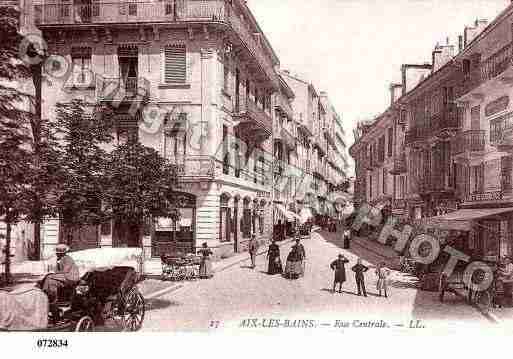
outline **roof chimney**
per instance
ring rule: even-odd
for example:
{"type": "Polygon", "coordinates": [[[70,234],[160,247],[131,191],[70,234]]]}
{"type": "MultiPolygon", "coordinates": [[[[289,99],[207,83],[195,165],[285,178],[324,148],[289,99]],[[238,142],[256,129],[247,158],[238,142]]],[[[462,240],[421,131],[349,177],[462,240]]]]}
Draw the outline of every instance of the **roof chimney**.
{"type": "Polygon", "coordinates": [[[463,37],[464,36],[460,35],[458,37],[458,52],[461,52],[463,49],[463,37]]]}
{"type": "Polygon", "coordinates": [[[488,22],[486,19],[476,19],[473,27],[465,27],[464,32],[464,48],[468,46],[484,29],[487,26],[488,22]]]}
{"type": "Polygon", "coordinates": [[[454,46],[449,44],[449,37],[446,40],[446,45],[441,45],[437,44],[434,49],[432,53],[432,63],[433,65],[432,72],[435,72],[442,67],[451,60],[454,55],[454,46]]]}

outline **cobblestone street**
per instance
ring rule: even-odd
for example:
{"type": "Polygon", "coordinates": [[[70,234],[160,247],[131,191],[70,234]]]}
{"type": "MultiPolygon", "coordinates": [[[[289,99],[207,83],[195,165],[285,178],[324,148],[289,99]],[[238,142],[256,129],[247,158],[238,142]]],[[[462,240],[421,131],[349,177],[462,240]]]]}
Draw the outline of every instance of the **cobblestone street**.
{"type": "MultiPolygon", "coordinates": [[[[230,330],[240,328],[242,321],[248,318],[289,320],[298,319],[315,321],[314,326],[325,326],[327,330],[336,330],[334,321],[385,321],[386,325],[400,329],[408,327],[411,320],[420,319],[422,324],[430,329],[436,328],[449,332],[456,329],[456,323],[464,321],[471,325],[485,325],[490,322],[473,308],[465,304],[461,298],[449,296],[443,304],[439,303],[437,293],[419,291],[415,287],[414,278],[393,271],[390,280],[390,298],[378,297],[376,293],[376,278],[372,268],[366,275],[366,283],[369,294],[367,298],[356,295],[356,285],[350,267],[355,264],[359,255],[373,267],[380,258],[378,253],[368,251],[357,244],[348,250],[341,249],[342,243],[335,234],[324,232],[314,232],[311,237],[304,240],[307,256],[305,277],[292,281],[279,276],[270,276],[265,273],[267,265],[264,255],[258,257],[256,270],[248,268],[249,260],[217,273],[213,279],[188,283],[179,290],[148,301],[148,310],[143,330],[150,331],[230,330]],[[341,252],[351,261],[346,268],[348,279],[344,286],[342,294],[331,292],[333,274],[328,265],[341,252]]],[[[286,243],[281,249],[281,257],[284,262],[291,245],[286,243]]],[[[262,330],[260,326],[251,330],[262,330]]]]}

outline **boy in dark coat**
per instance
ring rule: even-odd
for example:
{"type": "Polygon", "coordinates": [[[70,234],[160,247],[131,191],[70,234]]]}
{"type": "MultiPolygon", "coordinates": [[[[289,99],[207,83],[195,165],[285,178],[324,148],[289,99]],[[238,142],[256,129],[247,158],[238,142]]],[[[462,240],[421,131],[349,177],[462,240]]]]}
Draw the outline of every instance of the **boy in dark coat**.
{"type": "Polygon", "coordinates": [[[352,271],[355,272],[355,276],[357,287],[358,292],[358,296],[362,296],[362,292],[365,297],[367,297],[366,288],[365,289],[364,273],[370,269],[366,266],[362,264],[362,260],[360,257],[357,261],[357,264],[352,267],[352,271]]]}
{"type": "Polygon", "coordinates": [[[336,284],[339,284],[339,293],[342,293],[342,284],[346,281],[345,263],[349,263],[349,261],[341,254],[339,254],[338,259],[337,259],[330,264],[330,268],[335,271],[334,272],[333,293],[335,292],[336,284]]]}

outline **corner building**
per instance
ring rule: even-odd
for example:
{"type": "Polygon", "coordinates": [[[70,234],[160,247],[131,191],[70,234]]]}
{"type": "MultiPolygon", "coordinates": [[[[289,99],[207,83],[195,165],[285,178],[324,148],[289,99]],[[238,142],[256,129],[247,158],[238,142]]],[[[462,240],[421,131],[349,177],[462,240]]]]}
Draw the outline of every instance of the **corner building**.
{"type": "MultiPolygon", "coordinates": [[[[281,88],[276,68],[280,65],[277,57],[245,2],[240,0],[173,0],[146,2],[53,0],[35,4],[35,22],[48,43],[50,53],[70,69],[60,85],[43,84],[43,116],[55,117],[55,103],[84,98],[91,106],[106,105],[115,108],[116,124],[115,141],[121,142],[134,135],[144,145],[153,147],[175,164],[179,170],[179,187],[176,194],[181,200],[181,220],[175,223],[165,218],[154,218],[141,235],[122,223],[107,223],[98,228],[89,228],[73,234],[72,246],[76,249],[98,247],[139,246],[137,237],[142,236],[146,254],[156,256],[170,248],[194,249],[206,241],[217,255],[243,250],[251,234],[264,237],[270,236],[272,228],[272,179],[271,172],[273,144],[273,94],[281,88]]],[[[56,220],[49,220],[44,224],[43,251],[48,254],[58,242],[66,242],[66,229],[56,220]]]]}

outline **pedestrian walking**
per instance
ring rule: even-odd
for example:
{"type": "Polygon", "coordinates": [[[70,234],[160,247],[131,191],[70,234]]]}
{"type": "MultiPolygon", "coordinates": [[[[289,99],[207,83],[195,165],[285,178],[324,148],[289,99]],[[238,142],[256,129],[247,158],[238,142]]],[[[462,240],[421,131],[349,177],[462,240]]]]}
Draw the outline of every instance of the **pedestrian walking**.
{"type": "Polygon", "coordinates": [[[367,297],[364,274],[369,268],[366,266],[362,264],[362,259],[358,257],[357,264],[352,267],[352,270],[355,274],[355,278],[357,286],[358,296],[361,296],[363,292],[363,296],[367,297]]]}
{"type": "Polygon", "coordinates": [[[386,265],[385,261],[378,264],[378,265],[375,272],[377,277],[378,277],[377,286],[378,295],[381,296],[383,291],[385,298],[389,297],[387,292],[388,286],[387,279],[390,274],[390,270],[384,265],[386,265]]]}
{"type": "Polygon", "coordinates": [[[350,230],[347,228],[345,228],[343,232],[344,249],[350,249],[350,230]]]}
{"type": "Polygon", "coordinates": [[[303,245],[300,241],[300,237],[298,235],[296,238],[296,244],[292,247],[295,247],[298,253],[300,262],[301,262],[301,276],[304,276],[305,271],[305,267],[306,253],[305,249],[303,245]]]}
{"type": "Polygon", "coordinates": [[[335,293],[336,285],[339,284],[339,293],[342,293],[342,285],[346,280],[345,264],[350,262],[341,254],[339,254],[337,259],[333,261],[330,265],[330,269],[334,270],[334,277],[333,288],[332,292],[335,293]]]}
{"type": "Polygon", "coordinates": [[[199,277],[203,279],[209,279],[213,277],[213,271],[212,267],[211,256],[213,253],[210,248],[208,248],[207,242],[203,242],[201,250],[198,250],[198,254],[202,255],[200,264],[199,273],[199,277]]]}
{"type": "Polygon", "coordinates": [[[253,270],[256,266],[256,257],[258,250],[259,247],[256,239],[256,235],[254,234],[252,234],[248,245],[248,249],[251,261],[251,267],[253,270]]]}
{"type": "Polygon", "coordinates": [[[278,245],[277,246],[276,241],[272,240],[274,241],[270,244],[267,254],[268,262],[268,275],[272,275],[284,272],[283,271],[283,269],[280,256],[280,249],[278,245]]]}

